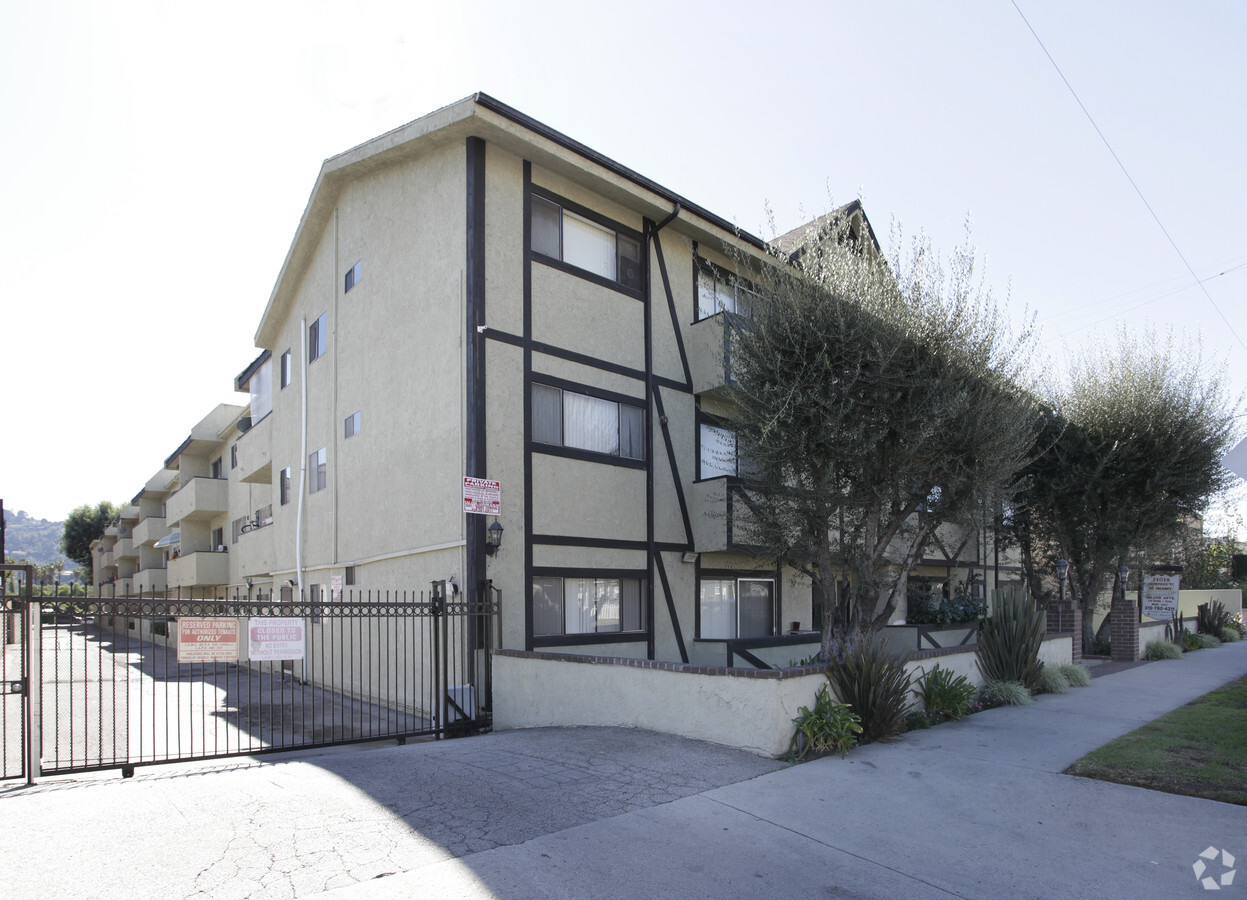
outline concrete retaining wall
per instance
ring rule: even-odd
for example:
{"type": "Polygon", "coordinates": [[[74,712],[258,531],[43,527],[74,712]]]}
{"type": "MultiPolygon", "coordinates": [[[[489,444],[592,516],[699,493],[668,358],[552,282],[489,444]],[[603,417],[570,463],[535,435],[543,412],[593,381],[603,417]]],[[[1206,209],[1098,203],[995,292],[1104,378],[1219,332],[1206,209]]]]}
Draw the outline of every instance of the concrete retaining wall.
{"type": "MultiPolygon", "coordinates": [[[[822,666],[767,670],[691,665],[658,661],[507,650],[493,652],[493,683],[494,727],[499,730],[534,727],[587,725],[634,727],[714,742],[773,758],[785,754],[793,733],[792,721],[801,706],[811,706],[826,677],[822,666]]],[[[937,665],[981,683],[973,649],[929,651],[914,655],[906,667],[915,678],[937,665]]],[[[1070,663],[1072,642],[1068,634],[1046,637],[1040,655],[1045,664],[1070,663]]]]}

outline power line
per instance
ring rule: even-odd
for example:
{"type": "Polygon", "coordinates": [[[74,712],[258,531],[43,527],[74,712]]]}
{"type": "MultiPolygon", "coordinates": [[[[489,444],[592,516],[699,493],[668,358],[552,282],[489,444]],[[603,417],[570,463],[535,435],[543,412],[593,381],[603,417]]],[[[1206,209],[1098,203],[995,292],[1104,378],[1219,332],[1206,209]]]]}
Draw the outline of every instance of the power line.
{"type": "Polygon", "coordinates": [[[1024,23],[1035,39],[1105,146],[1152,217],[1204,295],[1225,324],[1230,333],[1246,351],[1247,346],[1196,274],[1193,268],[1128,171],[1062,71],[1042,41],[1021,10],[1016,0],[1011,0],[1012,4],[1024,23]]]}

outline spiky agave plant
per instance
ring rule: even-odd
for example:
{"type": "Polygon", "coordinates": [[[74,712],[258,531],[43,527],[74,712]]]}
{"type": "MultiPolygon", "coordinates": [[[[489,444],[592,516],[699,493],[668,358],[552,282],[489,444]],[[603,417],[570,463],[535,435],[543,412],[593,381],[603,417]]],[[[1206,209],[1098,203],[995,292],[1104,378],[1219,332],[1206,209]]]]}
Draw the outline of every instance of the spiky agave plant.
{"type": "Polygon", "coordinates": [[[999,592],[993,615],[983,621],[980,627],[976,655],[979,668],[985,681],[1018,681],[1033,691],[1037,684],[1044,666],[1038,657],[1046,626],[1044,611],[1036,609],[1020,591],[999,592]]]}

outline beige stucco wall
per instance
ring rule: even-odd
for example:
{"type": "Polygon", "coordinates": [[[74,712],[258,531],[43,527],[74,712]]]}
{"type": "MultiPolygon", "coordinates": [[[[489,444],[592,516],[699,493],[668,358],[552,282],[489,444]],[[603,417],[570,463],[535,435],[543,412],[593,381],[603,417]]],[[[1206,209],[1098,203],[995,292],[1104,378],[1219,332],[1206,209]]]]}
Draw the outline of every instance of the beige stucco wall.
{"type": "Polygon", "coordinates": [[[713,675],[551,659],[534,660],[494,654],[494,727],[500,729],[555,726],[595,725],[643,728],[723,744],[770,758],[784,754],[794,730],[791,721],[802,705],[810,705],[825,677],[818,671],[796,676],[756,678],[738,673],[713,675]]]}

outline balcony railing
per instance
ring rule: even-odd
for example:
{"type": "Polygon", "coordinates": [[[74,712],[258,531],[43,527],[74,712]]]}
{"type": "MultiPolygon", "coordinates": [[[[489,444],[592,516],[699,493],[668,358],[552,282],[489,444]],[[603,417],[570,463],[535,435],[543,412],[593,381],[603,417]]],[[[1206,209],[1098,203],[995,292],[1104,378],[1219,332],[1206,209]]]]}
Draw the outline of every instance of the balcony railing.
{"type": "Polygon", "coordinates": [[[167,585],[171,587],[180,586],[223,585],[229,583],[229,553],[200,551],[185,553],[175,559],[170,560],[167,571],[167,585]]]}
{"type": "Polygon", "coordinates": [[[240,436],[236,444],[238,468],[237,476],[240,481],[247,483],[272,484],[271,433],[271,413],[253,424],[247,432],[240,436]]]}
{"type": "Polygon", "coordinates": [[[162,516],[151,516],[140,521],[134,529],[134,543],[141,546],[153,543],[166,535],[169,531],[166,518],[162,516]]]}

